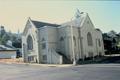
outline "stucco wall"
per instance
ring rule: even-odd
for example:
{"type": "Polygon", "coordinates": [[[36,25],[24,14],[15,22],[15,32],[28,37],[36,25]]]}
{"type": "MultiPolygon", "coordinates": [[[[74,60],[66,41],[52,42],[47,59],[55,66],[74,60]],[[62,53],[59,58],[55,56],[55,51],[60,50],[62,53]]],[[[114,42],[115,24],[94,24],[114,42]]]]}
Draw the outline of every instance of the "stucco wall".
{"type": "Polygon", "coordinates": [[[65,56],[69,56],[69,50],[68,52],[69,48],[68,46],[67,46],[69,42],[68,40],[68,36],[69,37],[67,33],[70,31],[66,29],[69,27],[64,27],[60,26],[62,27],[58,28],[58,35],[59,33],[58,38],[58,51],[61,52],[61,53],[67,55],[65,56]],[[62,40],[61,41],[61,39],[62,39],[62,40]]]}
{"type": "Polygon", "coordinates": [[[95,30],[95,32],[96,36],[95,34],[96,40],[96,49],[97,55],[104,55],[104,48],[103,41],[102,32],[97,30],[95,30]],[[99,45],[99,41],[100,39],[100,44],[102,45],[99,45]]]}
{"type": "Polygon", "coordinates": [[[36,55],[37,57],[36,58],[39,63],[39,60],[38,53],[39,55],[38,50],[38,39],[37,32],[38,32],[34,25],[33,23],[32,25],[32,23],[29,19],[26,25],[25,30],[22,36],[22,53],[24,58],[26,58],[26,62],[27,62],[28,56],[36,55]],[[31,36],[33,41],[33,49],[32,50],[28,50],[27,47],[28,43],[27,45],[27,40],[28,36],[31,36]],[[23,47],[23,45],[24,45],[24,46],[23,47]]]}
{"type": "Polygon", "coordinates": [[[41,47],[39,48],[41,51],[40,50],[41,54],[41,58],[43,63],[52,63],[56,64],[60,63],[60,58],[59,60],[60,56],[57,52],[58,38],[58,29],[54,27],[49,26],[45,26],[39,29],[40,33],[39,32],[40,41],[40,45],[41,47]],[[47,60],[43,60],[43,56],[47,56],[47,60]],[[43,49],[42,50],[42,45],[45,43],[45,48],[43,49]],[[51,50],[55,51],[52,53],[51,50]]]}
{"type": "Polygon", "coordinates": [[[80,52],[81,48],[80,47],[80,41],[78,27],[77,26],[73,26],[71,24],[67,23],[66,22],[66,26],[65,24],[60,26],[58,30],[59,36],[58,40],[59,38],[59,43],[58,47],[60,51],[64,54],[70,59],[72,60],[73,59],[73,55],[72,48],[74,48],[74,53],[77,60],[81,57],[80,52]],[[60,42],[61,37],[65,40],[61,41],[60,42]],[[72,42],[72,38],[73,40],[73,45],[72,42]],[[73,35],[71,35],[72,33],[73,32],[73,35]],[[71,29],[71,25],[72,27],[72,29],[71,29]],[[73,31],[71,32],[71,30],[73,31]]]}
{"type": "Polygon", "coordinates": [[[48,57],[47,62],[47,63],[54,64],[62,64],[62,56],[58,54],[58,53],[51,49],[51,50],[48,51],[47,59],[48,57]]]}
{"type": "Polygon", "coordinates": [[[54,27],[48,27],[47,30],[48,41],[48,45],[49,49],[52,49],[57,50],[58,38],[58,29],[54,27]]]}
{"type": "MultiPolygon", "coordinates": [[[[93,24],[92,23],[89,17],[87,15],[86,19],[81,27],[81,33],[83,48],[83,52],[84,56],[89,57],[89,52],[93,52],[94,55],[93,56],[99,55],[98,54],[96,48],[96,46],[98,46],[98,44],[96,44],[96,39],[100,39],[102,42],[102,33],[98,32],[96,32],[96,31],[93,24]],[[93,44],[93,46],[88,46],[87,37],[87,33],[90,32],[92,36],[93,44]]],[[[102,51],[102,55],[103,53],[103,48],[102,47],[97,47],[99,48],[97,49],[102,51]]],[[[103,46],[103,43],[100,44],[103,46]]]]}

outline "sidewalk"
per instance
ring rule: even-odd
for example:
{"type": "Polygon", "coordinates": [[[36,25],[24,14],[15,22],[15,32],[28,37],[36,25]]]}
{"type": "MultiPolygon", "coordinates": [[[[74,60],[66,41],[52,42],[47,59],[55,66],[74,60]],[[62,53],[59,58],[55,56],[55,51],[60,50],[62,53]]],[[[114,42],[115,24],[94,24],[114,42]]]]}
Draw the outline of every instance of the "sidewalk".
{"type": "Polygon", "coordinates": [[[71,64],[42,64],[30,63],[26,63],[24,64],[37,66],[46,67],[69,67],[74,65],[71,64]]]}
{"type": "Polygon", "coordinates": [[[21,60],[23,59],[0,59],[0,63],[12,64],[16,64],[27,65],[29,66],[30,65],[44,67],[69,67],[74,65],[71,64],[44,64],[30,63],[25,63],[21,60]]]}
{"type": "Polygon", "coordinates": [[[17,59],[0,59],[0,62],[5,63],[24,63],[22,59],[23,58],[19,58],[17,59]]]}

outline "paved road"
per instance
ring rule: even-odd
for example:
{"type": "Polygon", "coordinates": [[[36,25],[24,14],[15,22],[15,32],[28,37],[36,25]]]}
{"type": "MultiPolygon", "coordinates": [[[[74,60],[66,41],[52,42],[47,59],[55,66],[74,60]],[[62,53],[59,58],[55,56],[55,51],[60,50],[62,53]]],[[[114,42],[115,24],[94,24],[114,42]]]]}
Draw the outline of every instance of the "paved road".
{"type": "Polygon", "coordinates": [[[0,63],[0,80],[120,80],[120,64],[98,64],[88,65],[84,65],[73,67],[74,66],[68,67],[43,67],[30,65],[10,64],[6,64],[0,63]]]}

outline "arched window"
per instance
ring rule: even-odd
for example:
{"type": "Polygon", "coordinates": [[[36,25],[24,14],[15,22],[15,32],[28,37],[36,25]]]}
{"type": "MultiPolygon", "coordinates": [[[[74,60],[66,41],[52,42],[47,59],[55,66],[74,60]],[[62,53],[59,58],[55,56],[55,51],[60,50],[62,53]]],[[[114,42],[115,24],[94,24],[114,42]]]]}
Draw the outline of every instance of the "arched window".
{"type": "Polygon", "coordinates": [[[87,37],[88,46],[93,46],[92,36],[90,32],[88,32],[87,37]]]}
{"type": "Polygon", "coordinates": [[[99,47],[101,47],[101,43],[100,39],[98,39],[99,47]]]}
{"type": "Polygon", "coordinates": [[[44,37],[43,39],[42,37],[42,41],[45,41],[44,37]]]}
{"type": "Polygon", "coordinates": [[[46,43],[44,41],[42,44],[42,49],[45,49],[46,47],[46,43]]]}
{"type": "Polygon", "coordinates": [[[62,37],[61,36],[60,41],[64,41],[64,38],[62,37]]]}
{"type": "Polygon", "coordinates": [[[33,48],[33,40],[31,36],[29,35],[27,38],[27,48],[28,50],[32,50],[33,48]]]}
{"type": "Polygon", "coordinates": [[[76,40],[75,36],[73,36],[74,46],[76,46],[76,40]]]}
{"type": "Polygon", "coordinates": [[[65,53],[65,39],[62,35],[59,40],[59,48],[61,53],[65,53]]]}

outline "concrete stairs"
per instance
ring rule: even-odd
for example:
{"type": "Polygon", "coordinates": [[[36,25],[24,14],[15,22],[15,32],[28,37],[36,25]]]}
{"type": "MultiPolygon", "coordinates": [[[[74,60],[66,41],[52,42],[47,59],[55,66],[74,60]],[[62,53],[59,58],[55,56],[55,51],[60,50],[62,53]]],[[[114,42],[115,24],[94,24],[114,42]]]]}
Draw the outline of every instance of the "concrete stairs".
{"type": "Polygon", "coordinates": [[[69,58],[68,59],[66,55],[60,52],[56,52],[59,54],[63,57],[63,64],[72,64],[72,62],[69,58]]]}

